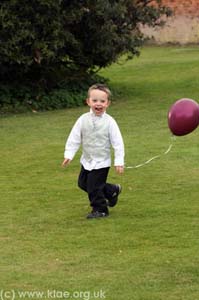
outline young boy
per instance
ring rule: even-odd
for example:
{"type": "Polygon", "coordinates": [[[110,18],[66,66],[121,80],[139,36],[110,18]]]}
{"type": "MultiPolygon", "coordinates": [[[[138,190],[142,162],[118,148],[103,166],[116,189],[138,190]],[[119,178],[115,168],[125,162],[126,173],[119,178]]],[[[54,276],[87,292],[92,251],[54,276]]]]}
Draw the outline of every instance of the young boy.
{"type": "Polygon", "coordinates": [[[122,174],[124,170],[124,146],[122,137],[118,126],[115,120],[105,112],[110,104],[110,99],[111,93],[108,87],[102,84],[95,84],[90,87],[88,91],[87,103],[90,108],[90,112],[88,112],[79,117],[72,129],[65,145],[64,160],[61,166],[66,166],[70,163],[81,144],[82,145],[81,168],[78,181],[78,186],[88,194],[88,196],[92,210],[87,216],[88,219],[105,217],[109,215],[109,211],[108,206],[111,207],[115,206],[118,200],[118,196],[121,191],[121,186],[118,184],[111,184],[106,182],[110,166],[111,166],[111,145],[114,150],[114,165],[117,173],[122,174]]]}

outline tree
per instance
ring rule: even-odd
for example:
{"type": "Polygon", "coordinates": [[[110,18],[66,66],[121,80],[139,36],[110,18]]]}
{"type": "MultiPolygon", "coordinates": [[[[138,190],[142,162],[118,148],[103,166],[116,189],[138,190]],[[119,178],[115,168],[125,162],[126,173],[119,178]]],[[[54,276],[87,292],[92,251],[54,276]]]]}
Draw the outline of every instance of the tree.
{"type": "Polygon", "coordinates": [[[50,66],[59,64],[74,68],[75,67],[87,70],[97,67],[104,67],[116,61],[119,56],[127,52],[133,55],[137,53],[139,47],[143,42],[143,36],[139,29],[139,24],[147,24],[152,27],[160,23],[160,17],[164,14],[168,15],[169,9],[161,5],[161,1],[139,0],[122,0],[118,1],[108,0],[87,0],[83,1],[69,0],[37,0],[33,1],[19,0],[11,0],[9,1],[3,1],[0,5],[0,56],[1,72],[5,73],[9,70],[18,66],[21,72],[27,73],[35,63],[50,66]]]}
{"type": "Polygon", "coordinates": [[[118,60],[121,55],[128,53],[130,58],[139,53],[139,48],[143,43],[144,37],[140,30],[140,24],[146,24],[150,26],[161,25],[161,16],[170,14],[170,10],[162,5],[161,0],[55,0],[36,0],[32,1],[26,0],[5,0],[0,2],[0,82],[26,82],[26,84],[41,83],[46,87],[53,87],[60,81],[64,79],[78,76],[83,77],[87,74],[91,74],[99,68],[105,67],[118,60]]]}

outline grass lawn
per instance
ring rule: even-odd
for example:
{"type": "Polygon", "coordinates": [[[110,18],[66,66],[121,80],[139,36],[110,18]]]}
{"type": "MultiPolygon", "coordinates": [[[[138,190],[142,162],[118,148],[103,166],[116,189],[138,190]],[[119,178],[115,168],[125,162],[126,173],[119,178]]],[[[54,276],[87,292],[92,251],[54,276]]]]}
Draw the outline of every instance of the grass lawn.
{"type": "Polygon", "coordinates": [[[34,114],[30,113],[0,117],[0,209],[1,213],[0,224],[0,299],[75,299],[138,300],[199,300],[199,237],[199,207],[198,203],[199,191],[199,128],[190,134],[173,140],[167,126],[167,113],[171,105],[178,99],[186,97],[198,100],[199,90],[199,47],[147,47],[142,50],[140,57],[126,63],[116,64],[100,72],[110,79],[110,85],[118,96],[107,111],[117,120],[122,132],[126,149],[126,166],[135,166],[157,155],[161,156],[145,166],[135,169],[127,169],[121,177],[110,170],[109,180],[122,183],[123,189],[119,204],[111,210],[109,218],[100,220],[86,220],[85,215],[90,211],[86,194],[78,189],[76,182],[79,171],[79,152],[67,170],[60,167],[62,161],[65,141],[72,126],[79,115],[87,111],[87,107],[34,114]],[[163,154],[172,142],[173,147],[167,155],[163,154]]]}

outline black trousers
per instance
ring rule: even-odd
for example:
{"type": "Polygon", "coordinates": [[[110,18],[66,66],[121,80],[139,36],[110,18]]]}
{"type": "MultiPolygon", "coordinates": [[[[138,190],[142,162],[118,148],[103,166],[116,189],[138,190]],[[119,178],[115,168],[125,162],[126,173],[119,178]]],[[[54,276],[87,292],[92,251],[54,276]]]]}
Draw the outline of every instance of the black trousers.
{"type": "Polygon", "coordinates": [[[82,165],[78,180],[78,186],[83,190],[88,193],[88,197],[90,202],[90,204],[93,208],[94,211],[106,212],[108,211],[107,202],[106,200],[112,199],[111,198],[114,193],[116,188],[114,184],[106,183],[107,177],[108,177],[109,167],[99,169],[95,169],[90,171],[86,170],[82,165]]]}

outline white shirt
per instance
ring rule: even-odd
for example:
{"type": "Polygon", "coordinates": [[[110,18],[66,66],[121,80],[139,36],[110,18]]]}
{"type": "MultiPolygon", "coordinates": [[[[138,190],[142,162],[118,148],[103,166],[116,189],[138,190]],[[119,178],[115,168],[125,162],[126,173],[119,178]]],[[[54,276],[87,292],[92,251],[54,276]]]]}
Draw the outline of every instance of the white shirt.
{"type": "MultiPolygon", "coordinates": [[[[65,146],[64,158],[73,159],[80,146],[82,143],[82,136],[83,118],[88,118],[88,124],[92,122],[93,126],[93,132],[100,121],[101,123],[101,118],[104,118],[108,124],[108,143],[113,147],[114,151],[114,166],[124,166],[124,145],[120,130],[115,120],[109,115],[105,113],[97,117],[90,109],[90,112],[82,115],[78,119],[74,125],[70,133],[65,146]]],[[[93,151],[91,152],[95,154],[90,156],[92,157],[89,160],[84,154],[84,148],[80,161],[83,166],[86,170],[89,170],[103,168],[111,166],[111,151],[108,151],[108,155],[103,159],[98,159],[97,154],[99,151],[99,146],[95,152],[95,143],[93,143],[93,151]]],[[[103,147],[100,151],[104,151],[103,147]]],[[[83,147],[86,147],[85,142],[83,147]]]]}

